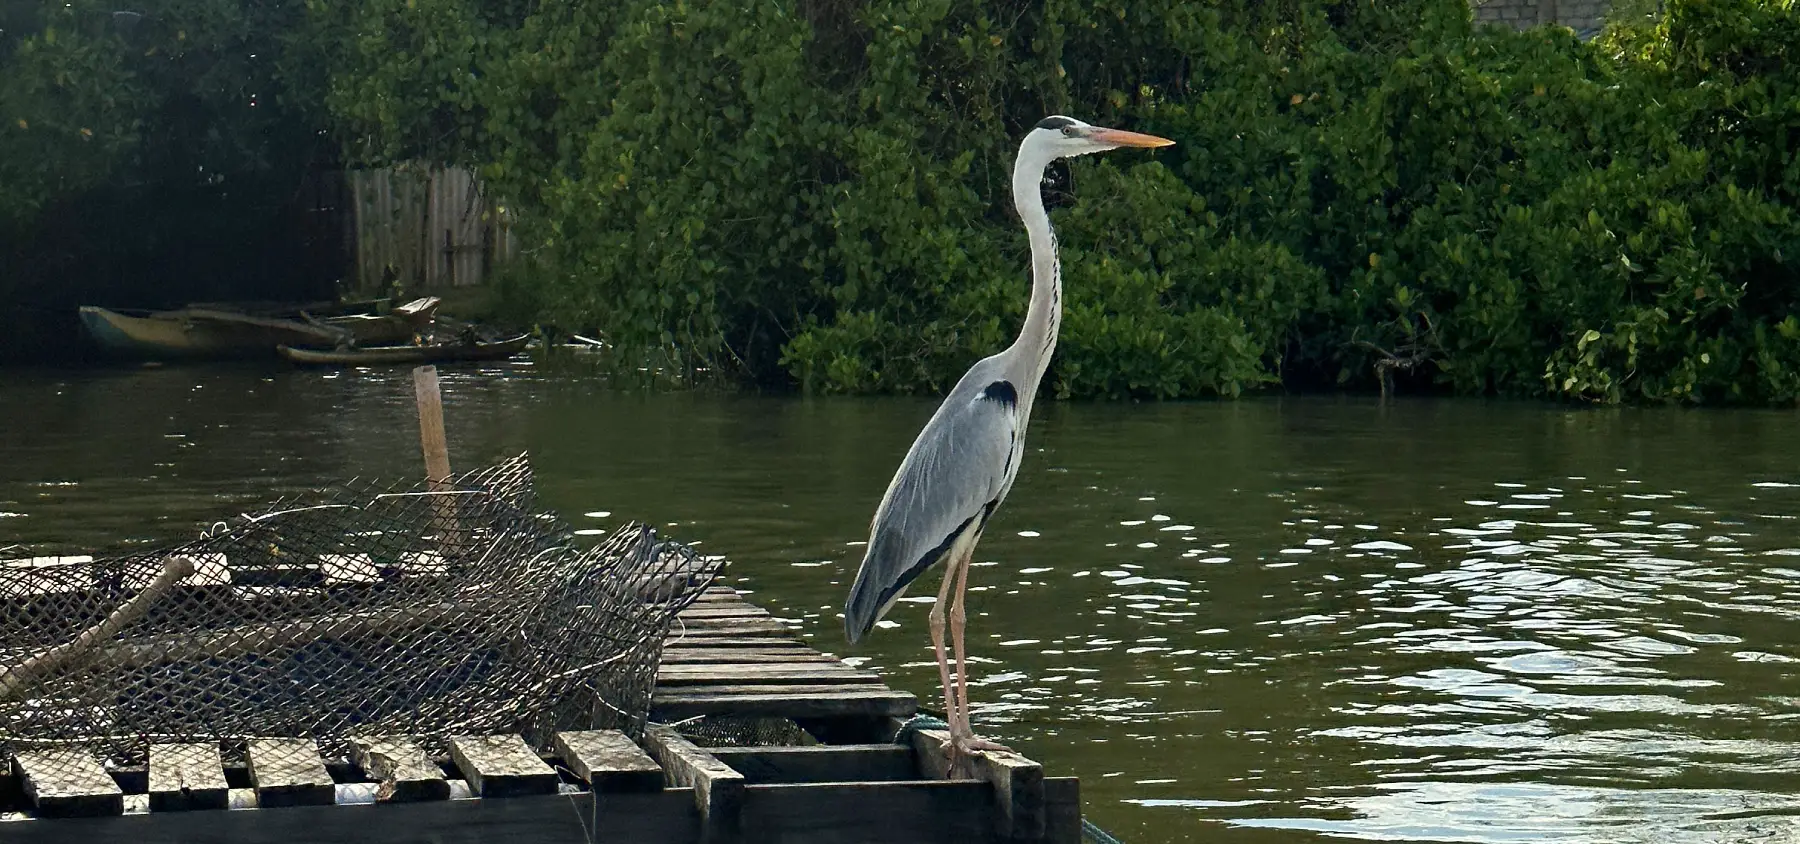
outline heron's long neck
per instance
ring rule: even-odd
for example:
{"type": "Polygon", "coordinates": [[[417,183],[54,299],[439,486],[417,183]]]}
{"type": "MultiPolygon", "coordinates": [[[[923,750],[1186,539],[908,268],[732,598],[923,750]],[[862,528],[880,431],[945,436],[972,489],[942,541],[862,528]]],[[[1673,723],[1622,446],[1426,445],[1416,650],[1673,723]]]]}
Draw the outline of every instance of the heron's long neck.
{"type": "Polygon", "coordinates": [[[1060,323],[1062,286],[1056,239],[1044,206],[1040,184],[1047,161],[1022,151],[1014,170],[1012,188],[1015,205],[1028,233],[1032,260],[1032,289],[1027,313],[1020,335],[1014,345],[1015,352],[1027,363],[1030,381],[1021,395],[1032,395],[1053,354],[1060,323]]]}

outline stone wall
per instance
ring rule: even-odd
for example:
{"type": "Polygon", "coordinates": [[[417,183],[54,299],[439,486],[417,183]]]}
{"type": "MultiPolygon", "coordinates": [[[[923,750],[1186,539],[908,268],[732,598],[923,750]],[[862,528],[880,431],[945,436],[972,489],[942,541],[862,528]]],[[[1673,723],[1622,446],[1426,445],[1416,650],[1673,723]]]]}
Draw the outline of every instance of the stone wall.
{"type": "Polygon", "coordinates": [[[1472,0],[1476,20],[1480,22],[1502,24],[1522,29],[1544,23],[1559,23],[1585,35],[1600,29],[1608,6],[1607,0],[1472,0]]]}

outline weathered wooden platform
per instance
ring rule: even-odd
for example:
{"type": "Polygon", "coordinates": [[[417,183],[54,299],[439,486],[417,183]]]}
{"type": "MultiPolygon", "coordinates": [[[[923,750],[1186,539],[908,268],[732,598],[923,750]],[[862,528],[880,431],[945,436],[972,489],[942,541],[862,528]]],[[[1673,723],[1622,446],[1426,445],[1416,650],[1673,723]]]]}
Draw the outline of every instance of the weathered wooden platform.
{"type": "Polygon", "coordinates": [[[218,745],[156,745],[143,769],[110,769],[79,751],[21,755],[0,777],[0,841],[9,842],[272,842],[585,842],[598,840],[676,842],[1052,842],[1074,844],[1081,839],[1078,781],[1046,777],[1039,765],[1015,754],[977,756],[974,779],[946,779],[941,732],[914,731],[904,746],[892,743],[902,724],[917,711],[917,698],[802,643],[789,627],[727,587],[713,587],[683,614],[664,646],[651,720],[669,722],[705,716],[789,719],[817,743],[783,746],[701,747],[661,724],[650,727],[640,745],[616,731],[561,732],[547,751],[536,751],[515,735],[452,738],[448,756],[434,759],[406,735],[358,738],[352,759],[323,759],[309,742],[249,742],[247,765],[224,765],[218,745]]]}

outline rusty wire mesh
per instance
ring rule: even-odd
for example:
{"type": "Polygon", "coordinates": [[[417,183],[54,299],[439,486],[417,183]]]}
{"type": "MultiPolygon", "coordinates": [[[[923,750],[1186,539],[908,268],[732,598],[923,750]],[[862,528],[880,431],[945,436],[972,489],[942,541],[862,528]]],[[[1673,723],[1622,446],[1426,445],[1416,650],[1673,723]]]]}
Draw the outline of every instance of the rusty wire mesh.
{"type": "Polygon", "coordinates": [[[675,617],[715,577],[718,563],[634,523],[592,549],[575,548],[566,525],[534,509],[530,462],[521,456],[434,487],[354,481],[216,525],[201,538],[176,547],[109,558],[39,558],[0,563],[0,758],[35,749],[78,746],[114,762],[141,764],[150,743],[234,741],[258,737],[314,738],[326,756],[344,755],[353,736],[413,735],[435,745],[448,735],[518,733],[538,745],[555,729],[609,727],[640,733],[648,711],[663,639],[675,617]]]}

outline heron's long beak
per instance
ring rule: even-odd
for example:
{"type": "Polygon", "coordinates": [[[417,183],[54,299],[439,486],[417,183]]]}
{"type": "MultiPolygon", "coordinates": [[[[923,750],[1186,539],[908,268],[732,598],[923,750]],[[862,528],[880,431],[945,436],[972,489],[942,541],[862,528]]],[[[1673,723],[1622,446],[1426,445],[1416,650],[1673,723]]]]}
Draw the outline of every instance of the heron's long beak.
{"type": "Polygon", "coordinates": [[[1088,136],[1091,140],[1123,147],[1152,148],[1174,145],[1174,141],[1156,136],[1109,128],[1096,128],[1089,131],[1088,136]]]}

